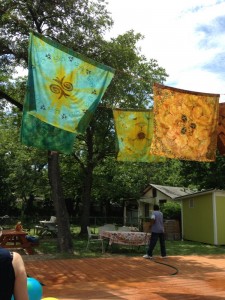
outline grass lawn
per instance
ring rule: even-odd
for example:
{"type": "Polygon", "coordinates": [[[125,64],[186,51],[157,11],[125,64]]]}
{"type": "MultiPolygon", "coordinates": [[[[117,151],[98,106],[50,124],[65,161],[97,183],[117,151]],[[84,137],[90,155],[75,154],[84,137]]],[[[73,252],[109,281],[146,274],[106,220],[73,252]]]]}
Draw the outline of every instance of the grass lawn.
{"type": "MultiPolygon", "coordinates": [[[[52,254],[56,257],[61,258],[71,258],[71,256],[75,258],[83,258],[94,257],[123,255],[124,256],[141,256],[146,253],[146,247],[142,246],[138,247],[134,246],[113,245],[108,247],[107,251],[102,255],[101,248],[101,243],[94,243],[90,244],[89,250],[86,250],[87,238],[82,238],[78,235],[74,235],[73,239],[74,249],[74,255],[63,254],[59,254],[57,250],[57,238],[47,237],[40,239],[40,244],[37,250],[44,254],[52,254]]],[[[200,255],[225,254],[225,246],[217,246],[205,244],[197,242],[185,241],[166,241],[167,256],[182,255],[200,255]]],[[[160,255],[159,242],[154,251],[154,255],[160,255]]],[[[107,240],[104,244],[107,245],[107,240]]]]}

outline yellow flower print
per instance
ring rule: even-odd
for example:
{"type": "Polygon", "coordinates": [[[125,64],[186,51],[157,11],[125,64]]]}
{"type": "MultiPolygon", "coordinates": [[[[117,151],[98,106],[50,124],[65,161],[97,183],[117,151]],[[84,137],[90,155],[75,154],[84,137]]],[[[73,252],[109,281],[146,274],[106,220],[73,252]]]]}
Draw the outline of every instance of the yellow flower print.
{"type": "Polygon", "coordinates": [[[209,161],[215,160],[216,140],[215,134],[218,120],[218,113],[219,95],[196,93],[158,85],[154,85],[154,115],[155,117],[154,134],[151,146],[151,153],[157,155],[164,155],[171,158],[177,158],[190,160],[209,161]]]}

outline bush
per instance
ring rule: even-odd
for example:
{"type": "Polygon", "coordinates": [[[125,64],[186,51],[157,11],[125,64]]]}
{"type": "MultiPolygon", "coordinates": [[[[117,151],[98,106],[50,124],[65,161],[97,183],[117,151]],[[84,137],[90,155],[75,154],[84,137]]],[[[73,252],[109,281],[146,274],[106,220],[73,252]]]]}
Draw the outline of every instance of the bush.
{"type": "Polygon", "coordinates": [[[180,203],[176,202],[166,202],[161,208],[161,210],[164,216],[164,219],[173,219],[180,220],[181,218],[181,207],[180,203]]]}

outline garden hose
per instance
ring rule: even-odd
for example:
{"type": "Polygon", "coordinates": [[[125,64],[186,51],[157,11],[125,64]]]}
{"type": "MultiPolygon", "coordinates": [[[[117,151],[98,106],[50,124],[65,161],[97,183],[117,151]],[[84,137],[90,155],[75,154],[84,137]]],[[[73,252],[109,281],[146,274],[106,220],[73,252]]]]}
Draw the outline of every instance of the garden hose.
{"type": "Polygon", "coordinates": [[[158,261],[152,259],[151,261],[152,261],[159,264],[167,266],[175,270],[175,272],[169,275],[172,275],[170,276],[178,274],[178,269],[175,267],[169,264],[158,261]]]}

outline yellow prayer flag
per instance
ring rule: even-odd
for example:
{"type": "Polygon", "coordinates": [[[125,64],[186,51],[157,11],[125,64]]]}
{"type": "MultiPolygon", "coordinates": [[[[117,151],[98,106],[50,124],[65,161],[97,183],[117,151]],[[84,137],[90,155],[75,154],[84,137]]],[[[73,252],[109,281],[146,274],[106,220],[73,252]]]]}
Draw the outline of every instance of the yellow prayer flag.
{"type": "Polygon", "coordinates": [[[117,161],[142,162],[156,162],[163,161],[163,159],[152,155],[149,152],[150,147],[152,138],[153,130],[153,115],[152,110],[141,110],[137,111],[124,109],[114,109],[113,112],[118,144],[119,152],[118,150],[117,161]]]}

